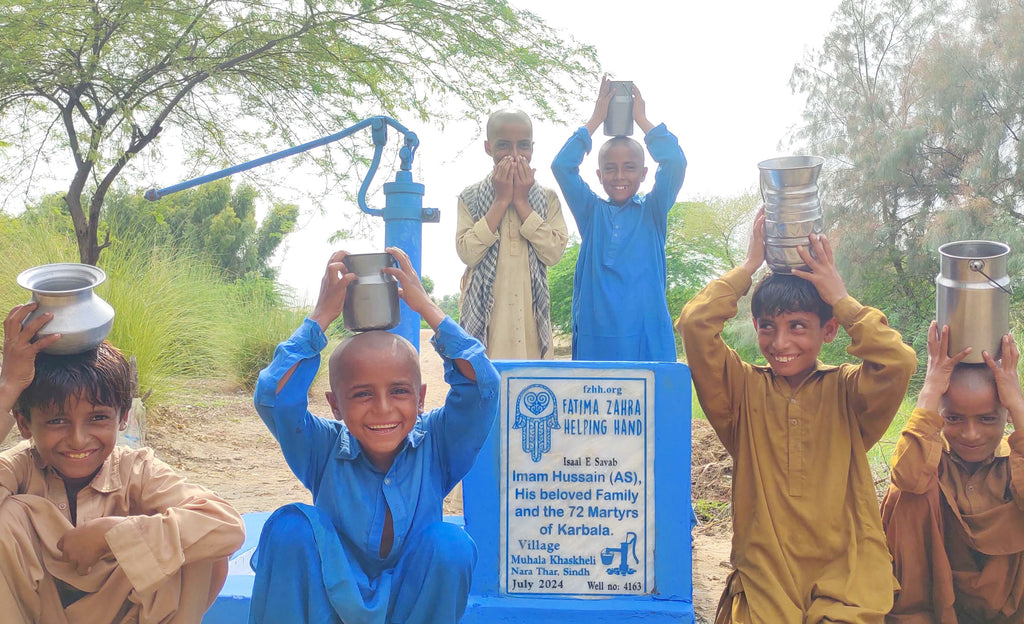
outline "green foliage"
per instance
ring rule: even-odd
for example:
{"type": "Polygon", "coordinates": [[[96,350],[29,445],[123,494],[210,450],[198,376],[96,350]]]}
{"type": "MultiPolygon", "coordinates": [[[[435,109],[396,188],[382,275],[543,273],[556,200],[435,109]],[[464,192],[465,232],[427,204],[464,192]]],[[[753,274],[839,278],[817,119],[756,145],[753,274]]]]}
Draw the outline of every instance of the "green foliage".
{"type": "MultiPolygon", "coordinates": [[[[155,139],[168,127],[189,151],[186,161],[197,170],[215,168],[339,131],[356,120],[380,113],[438,123],[467,117],[477,119],[496,103],[515,98],[540,117],[554,117],[572,108],[589,90],[598,71],[595,52],[550,27],[532,13],[512,7],[506,0],[328,0],[312,3],[266,3],[249,0],[169,0],[158,3],[123,0],[84,2],[0,0],[0,122],[5,130],[0,177],[6,196],[34,185],[33,176],[52,165],[72,171],[63,196],[74,223],[81,261],[95,263],[103,246],[98,240],[100,211],[108,191],[123,174],[138,181],[143,158],[155,156],[155,139]]],[[[354,162],[335,146],[304,157],[323,169],[327,178],[343,177],[354,162]]]]}
{"type": "MultiPolygon", "coordinates": [[[[109,341],[139,362],[141,392],[153,391],[149,404],[165,402],[189,379],[225,379],[251,385],[258,371],[271,360],[274,347],[301,323],[304,311],[287,308],[273,281],[255,275],[239,281],[226,281],[218,269],[189,252],[171,247],[138,243],[129,237],[105,254],[101,265],[108,277],[96,292],[114,307],[116,315],[109,341]]],[[[31,294],[17,286],[15,278],[23,269],[52,262],[75,261],[76,243],[63,216],[37,207],[15,219],[0,212],[0,303],[5,314],[13,305],[27,301],[31,294]]]]}
{"type": "Polygon", "coordinates": [[[298,215],[298,207],[290,204],[274,204],[260,224],[255,219],[257,194],[253,187],[242,184],[232,191],[229,179],[223,179],[152,202],[144,199],[140,190],[116,190],[110,192],[104,205],[102,216],[111,238],[116,241],[129,240],[135,245],[150,246],[168,245],[187,250],[217,267],[228,278],[240,278],[254,273],[267,277],[274,277],[268,262],[286,235],[293,231],[298,215]]]}
{"type": "Polygon", "coordinates": [[[731,514],[731,503],[727,500],[712,500],[698,499],[693,501],[693,509],[698,519],[701,523],[712,522],[728,519],[731,514]]]}
{"type": "Polygon", "coordinates": [[[308,311],[286,306],[276,284],[270,280],[258,277],[251,277],[235,283],[232,288],[233,304],[235,311],[235,323],[232,328],[230,350],[230,370],[234,379],[250,391],[255,386],[259,372],[271,362],[276,347],[301,325],[308,311]]]}
{"type": "Polygon", "coordinates": [[[449,294],[444,296],[439,300],[435,299],[435,301],[444,313],[458,323],[460,319],[460,294],[449,294]]]}
{"type": "MultiPolygon", "coordinates": [[[[805,124],[795,137],[807,151],[827,157],[829,169],[820,184],[826,217],[841,271],[852,294],[865,303],[880,307],[924,360],[926,329],[935,312],[935,279],[939,263],[937,247],[946,241],[987,238],[1007,242],[1015,251],[1024,248],[1024,101],[1019,86],[1024,83],[1024,4],[999,0],[963,0],[957,6],[929,0],[844,0],[833,17],[834,25],[821,47],[793,69],[792,88],[806,95],[805,124]]],[[[1011,303],[1011,317],[1019,321],[1024,313],[1024,291],[1017,287],[1011,303]]],[[[1016,282],[1024,265],[1018,252],[1011,256],[1010,274],[1016,282]]]]}
{"type": "Polygon", "coordinates": [[[551,320],[553,332],[567,335],[572,333],[571,307],[575,269],[580,249],[580,241],[574,238],[570,240],[560,261],[548,269],[548,276],[551,304],[551,320]]]}

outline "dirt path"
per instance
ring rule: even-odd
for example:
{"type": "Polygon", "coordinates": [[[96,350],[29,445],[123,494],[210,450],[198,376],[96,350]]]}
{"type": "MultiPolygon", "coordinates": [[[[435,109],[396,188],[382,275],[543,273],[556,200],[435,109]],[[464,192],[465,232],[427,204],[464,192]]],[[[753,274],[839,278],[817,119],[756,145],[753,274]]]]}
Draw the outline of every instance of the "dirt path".
{"type": "MultiPolygon", "coordinates": [[[[178,394],[178,403],[153,410],[149,419],[148,442],[161,458],[190,479],[213,490],[229,501],[241,512],[270,511],[290,502],[311,502],[311,497],[290,471],[275,441],[254,410],[250,393],[217,384],[190,383],[189,387],[178,394]]],[[[731,536],[728,521],[698,527],[694,535],[694,600],[699,622],[711,622],[726,577],[731,536]]],[[[421,360],[422,380],[427,384],[426,409],[442,406],[448,387],[444,381],[441,361],[429,344],[430,332],[425,330],[421,336],[421,360]]],[[[311,391],[310,411],[323,416],[330,413],[324,394],[328,387],[327,374],[320,374],[311,391]]],[[[695,423],[695,449],[706,449],[717,440],[702,420],[695,423]]],[[[445,514],[462,514],[461,488],[457,488],[445,503],[445,514]]],[[[696,457],[702,466],[720,459],[723,449],[717,455],[696,457]]],[[[18,440],[16,429],[0,448],[7,448],[18,440]]],[[[720,471],[715,478],[723,479],[720,471]]]]}

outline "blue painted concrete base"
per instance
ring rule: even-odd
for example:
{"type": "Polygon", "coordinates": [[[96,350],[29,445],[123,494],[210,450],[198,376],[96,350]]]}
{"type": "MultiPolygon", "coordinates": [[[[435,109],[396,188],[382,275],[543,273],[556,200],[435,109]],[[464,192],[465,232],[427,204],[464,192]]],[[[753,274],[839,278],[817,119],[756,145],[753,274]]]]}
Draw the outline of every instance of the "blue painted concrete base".
{"type": "Polygon", "coordinates": [[[691,603],[662,601],[646,598],[572,599],[502,597],[484,597],[470,596],[466,613],[460,624],[619,624],[623,622],[641,621],[645,624],[690,624],[695,620],[691,603]]]}
{"type": "MultiPolygon", "coordinates": [[[[661,601],[645,597],[639,598],[577,599],[500,597],[470,596],[466,613],[460,624],[614,624],[641,620],[646,624],[690,623],[694,621],[693,606],[689,602],[661,601]]],[[[263,525],[271,512],[243,513],[246,530],[246,539],[243,545],[231,558],[228,577],[217,599],[203,619],[203,624],[247,624],[254,577],[248,562],[257,545],[263,525]]],[[[464,522],[462,516],[446,516],[444,521],[463,526],[464,522]]]]}

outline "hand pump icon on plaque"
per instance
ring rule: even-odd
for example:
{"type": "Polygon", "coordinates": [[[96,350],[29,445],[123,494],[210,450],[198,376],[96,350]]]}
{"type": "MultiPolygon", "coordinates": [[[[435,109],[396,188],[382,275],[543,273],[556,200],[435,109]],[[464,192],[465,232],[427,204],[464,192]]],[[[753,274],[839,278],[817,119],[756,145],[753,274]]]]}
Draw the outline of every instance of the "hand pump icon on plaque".
{"type": "Polygon", "coordinates": [[[635,533],[631,531],[627,533],[626,540],[620,543],[619,547],[614,547],[606,548],[601,551],[601,560],[603,565],[612,565],[617,554],[620,558],[619,565],[615,567],[611,567],[607,569],[607,573],[611,575],[627,576],[635,573],[636,569],[629,567],[629,555],[631,549],[633,562],[639,564],[639,560],[636,553],[636,543],[639,536],[635,533]]]}
{"type": "Polygon", "coordinates": [[[557,409],[557,399],[551,389],[541,384],[532,384],[521,391],[517,397],[515,417],[513,429],[522,429],[522,448],[524,452],[529,454],[534,462],[539,462],[544,454],[551,450],[551,430],[559,428],[557,409]]]}

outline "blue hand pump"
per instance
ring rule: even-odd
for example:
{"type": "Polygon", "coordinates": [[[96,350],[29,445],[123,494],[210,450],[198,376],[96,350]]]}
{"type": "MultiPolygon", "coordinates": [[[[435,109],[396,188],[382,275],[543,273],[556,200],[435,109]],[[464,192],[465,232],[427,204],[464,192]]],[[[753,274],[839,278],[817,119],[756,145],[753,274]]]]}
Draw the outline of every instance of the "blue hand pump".
{"type": "MultiPolygon", "coordinates": [[[[411,167],[419,141],[416,135],[394,119],[384,116],[375,116],[357,123],[339,132],[212,173],[160,189],[150,189],[145,194],[146,199],[155,201],[165,196],[312,149],[351,135],[367,127],[371,127],[374,150],[372,161],[357,195],[359,208],[368,215],[383,217],[385,224],[385,247],[399,247],[408,254],[417,273],[421,275],[422,233],[422,222],[439,222],[439,209],[421,207],[425,185],[413,181],[411,167]],[[391,126],[404,135],[404,144],[399,153],[400,169],[396,174],[395,181],[383,184],[385,206],[382,210],[368,207],[366,203],[366,193],[379,165],[382,153],[387,141],[387,126],[391,126]]],[[[391,331],[406,338],[419,350],[420,316],[401,302],[401,323],[391,331]]]]}

